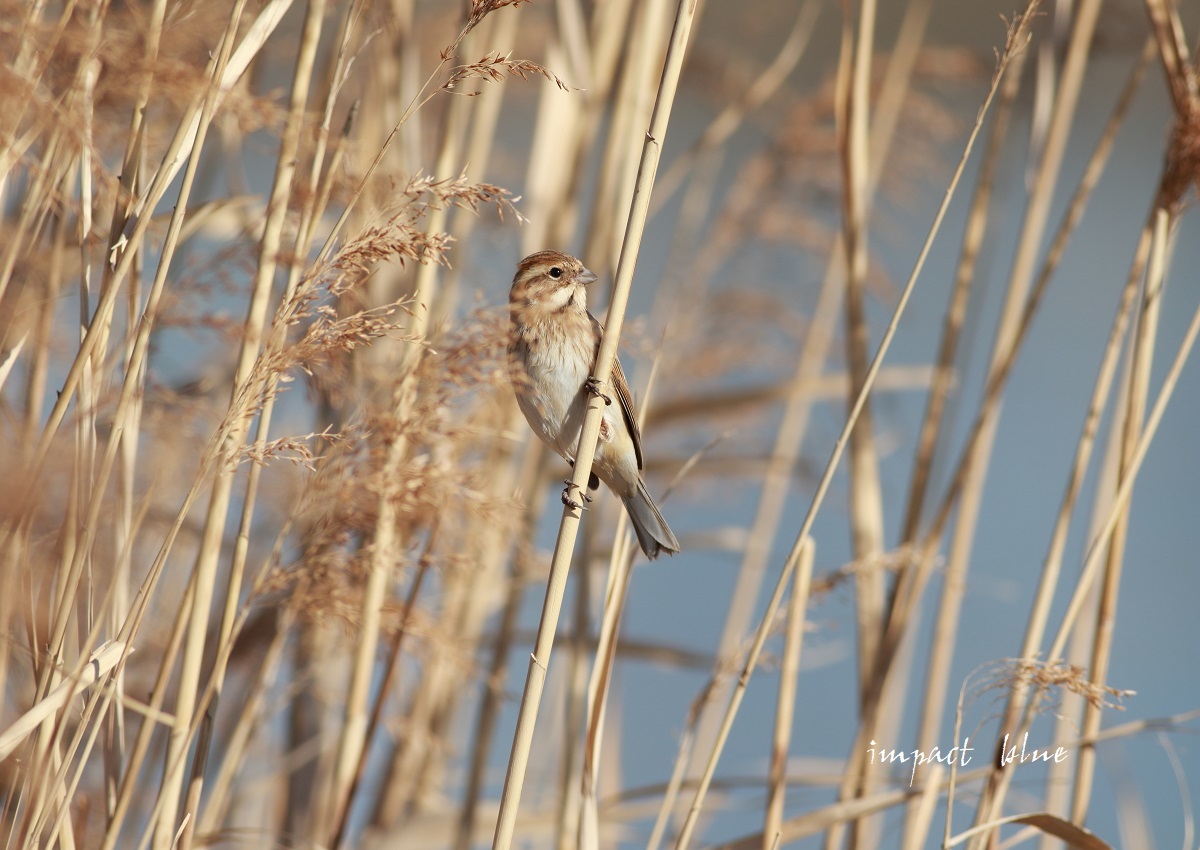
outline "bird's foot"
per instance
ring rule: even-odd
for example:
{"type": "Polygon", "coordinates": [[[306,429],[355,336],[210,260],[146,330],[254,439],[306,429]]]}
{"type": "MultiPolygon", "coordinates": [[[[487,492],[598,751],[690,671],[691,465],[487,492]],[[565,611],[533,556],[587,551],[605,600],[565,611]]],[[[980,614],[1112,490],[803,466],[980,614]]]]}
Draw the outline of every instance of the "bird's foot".
{"type": "Polygon", "coordinates": [[[612,404],[612,399],[601,390],[601,383],[593,377],[589,377],[585,383],[585,389],[592,395],[602,399],[607,406],[612,404]]]}
{"type": "MultiPolygon", "coordinates": [[[[600,481],[596,473],[594,471],[589,474],[588,489],[589,490],[593,491],[598,489],[600,481]]],[[[568,459],[568,463],[573,469],[574,465],[573,460],[568,459]]]]}
{"type": "Polygon", "coordinates": [[[566,486],[562,493],[562,500],[563,504],[574,509],[583,511],[588,509],[586,503],[590,503],[594,500],[582,488],[580,491],[583,502],[579,502],[574,499],[571,494],[572,488],[575,486],[569,478],[563,481],[566,486]]]}

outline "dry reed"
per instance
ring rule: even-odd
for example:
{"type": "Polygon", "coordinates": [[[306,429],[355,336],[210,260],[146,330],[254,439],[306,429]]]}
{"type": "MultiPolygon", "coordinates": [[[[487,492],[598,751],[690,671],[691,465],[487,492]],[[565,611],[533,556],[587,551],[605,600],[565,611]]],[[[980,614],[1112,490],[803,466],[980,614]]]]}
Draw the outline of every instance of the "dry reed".
{"type": "MultiPolygon", "coordinates": [[[[730,9],[689,0],[471,0],[460,4],[147,1],[142,3],[1,3],[0,266],[0,469],[11,484],[0,496],[0,824],[8,847],[387,846],[600,848],[699,844],[768,850],[818,835],[826,848],[991,846],[1027,837],[1107,848],[1102,753],[1118,739],[1190,728],[1195,711],[1105,726],[1113,710],[1138,706],[1115,680],[1127,589],[1140,559],[1130,505],[1200,330],[1200,311],[1173,341],[1167,282],[1200,174],[1200,92],[1186,16],[1170,0],[1143,0],[1145,47],[1075,183],[1065,180],[1107,6],[1086,0],[1045,28],[1035,2],[1000,29],[990,89],[969,51],[929,43],[943,1],[909,0],[893,34],[887,4],[802,2],[739,11],[728,39],[730,9]],[[1015,739],[1054,706],[1052,744],[1074,755],[1024,792],[988,744],[971,767],[937,763],[910,774],[874,760],[876,741],[928,753],[946,736],[976,554],[991,523],[984,494],[997,477],[1004,407],[1047,301],[1112,169],[1119,132],[1146,97],[1154,59],[1171,111],[1150,206],[1119,282],[1091,393],[1076,443],[1022,636],[963,682],[953,722],[956,739],[993,719],[1015,739]],[[595,375],[605,379],[621,343],[647,362],[631,374],[648,428],[647,475],[685,549],[641,572],[625,520],[603,496],[586,516],[565,508],[551,555],[542,521],[562,466],[531,441],[507,387],[504,292],[519,253],[549,247],[574,251],[612,283],[595,375]],[[680,589],[657,603],[675,616],[715,563],[732,572],[699,642],[631,635],[627,606],[665,575],[680,589]],[[833,619],[853,640],[839,694],[845,758],[819,769],[797,760],[833,736],[811,719],[810,666],[833,619]],[[992,256],[1011,253],[983,375],[963,369],[992,256]],[[888,359],[910,303],[942,332],[921,363],[888,359]],[[630,753],[652,734],[650,703],[678,719],[672,756],[650,767],[630,753]],[[1018,130],[1032,110],[1024,210],[1005,221],[1006,162],[1026,155],[1018,130]],[[944,288],[930,249],[954,209],[962,209],[962,244],[944,288]],[[624,319],[632,299],[648,270],[666,267],[647,321],[624,319]],[[1068,570],[1069,534],[1090,494],[1094,516],[1076,574],[1068,570]],[[899,230],[913,245],[904,286],[893,287],[889,240],[899,230]],[[947,186],[939,208],[896,227],[928,185],[947,186]],[[907,427],[913,466],[898,480],[888,453],[907,427]],[[896,427],[895,398],[920,394],[924,415],[896,427]],[[627,687],[647,664],[663,676],[658,693],[627,687]],[[945,92],[979,107],[966,133],[945,92]],[[527,659],[525,697],[516,703],[514,674],[527,659]],[[735,47],[761,17],[754,50],[735,47]],[[528,602],[545,597],[536,635],[528,602]],[[1071,198],[1051,232],[1055,198],[1071,198]]],[[[603,401],[592,399],[571,480],[586,484],[603,401]]],[[[1150,834],[1135,811],[1151,790],[1126,783],[1117,806],[1132,835],[1150,834]]],[[[1190,763],[1164,745],[1181,786],[1190,763]]]]}

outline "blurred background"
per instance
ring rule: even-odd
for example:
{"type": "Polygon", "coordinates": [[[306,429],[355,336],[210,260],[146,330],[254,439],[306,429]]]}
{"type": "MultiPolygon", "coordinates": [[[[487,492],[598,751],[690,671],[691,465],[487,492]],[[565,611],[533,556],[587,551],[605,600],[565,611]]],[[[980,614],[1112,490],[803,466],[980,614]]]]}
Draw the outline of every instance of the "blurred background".
{"type": "MultiPolygon", "coordinates": [[[[1197,563],[1200,383],[1188,357],[1199,313],[1188,271],[1200,267],[1194,200],[1200,161],[1196,7],[1163,0],[1062,0],[1027,9],[990,0],[700,2],[663,152],[622,335],[621,361],[643,411],[647,484],[682,543],[682,553],[647,564],[633,545],[617,501],[603,491],[582,520],[515,834],[521,847],[932,847],[997,818],[1047,811],[1056,818],[977,832],[969,846],[1087,846],[1073,822],[1113,847],[1195,847],[1200,786],[1197,563]],[[814,523],[701,804],[694,833],[679,840],[734,687],[862,381],[930,234],[936,233],[889,350],[814,523]],[[999,741],[1065,753],[1062,763],[992,766],[999,741]],[[975,753],[949,786],[949,765],[913,767],[912,751],[947,753],[968,736],[975,753]],[[909,753],[908,763],[871,760],[882,748],[909,753]]],[[[603,318],[676,5],[663,0],[158,2],[0,5],[6,124],[0,131],[0,424],[4,429],[0,598],[0,824],[11,847],[479,847],[491,841],[569,469],[535,442],[513,401],[504,354],[508,291],[517,260],[536,249],[567,250],[600,275],[589,307],[603,318]]]]}

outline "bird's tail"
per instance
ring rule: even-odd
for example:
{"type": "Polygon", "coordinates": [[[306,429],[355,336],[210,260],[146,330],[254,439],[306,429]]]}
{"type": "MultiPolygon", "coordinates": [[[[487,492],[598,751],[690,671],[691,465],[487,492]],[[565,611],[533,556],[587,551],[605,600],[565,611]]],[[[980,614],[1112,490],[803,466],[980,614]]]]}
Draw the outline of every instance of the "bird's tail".
{"type": "Polygon", "coordinates": [[[630,496],[622,498],[642,550],[649,559],[653,560],[663,551],[672,554],[679,552],[679,544],[648,492],[643,481],[639,477],[637,489],[630,496]]]}

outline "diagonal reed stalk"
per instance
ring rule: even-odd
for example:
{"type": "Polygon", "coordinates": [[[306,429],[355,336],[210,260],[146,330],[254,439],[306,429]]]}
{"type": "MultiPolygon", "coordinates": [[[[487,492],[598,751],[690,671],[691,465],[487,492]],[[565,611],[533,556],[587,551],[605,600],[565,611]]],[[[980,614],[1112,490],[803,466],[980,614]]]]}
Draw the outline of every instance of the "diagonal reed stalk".
{"type": "MultiPolygon", "coordinates": [[[[791,480],[800,459],[800,452],[815,405],[815,395],[808,383],[819,379],[831,346],[837,311],[842,307],[846,255],[843,234],[840,230],[828,255],[826,269],[809,325],[797,356],[793,380],[787,389],[785,407],[763,478],[763,485],[739,566],[738,576],[718,649],[717,667],[724,667],[742,648],[756,601],[760,596],[772,542],[776,539],[785,508],[791,480]]],[[[866,195],[873,198],[878,189],[892,147],[930,9],[928,1],[909,5],[894,50],[886,65],[885,81],[873,118],[867,147],[873,154],[866,195]]],[[[703,711],[695,738],[695,752],[708,752],[716,735],[719,718],[713,710],[703,711]]],[[[706,705],[718,705],[728,698],[729,685],[721,678],[709,692],[706,705]]],[[[671,809],[683,774],[677,769],[669,786],[659,821],[671,809]]]]}
{"type": "MultiPolygon", "coordinates": [[[[697,0],[679,0],[652,116],[646,135],[614,280],[613,293],[605,323],[605,333],[593,367],[593,376],[601,385],[608,381],[615,358],[641,240],[648,213],[650,197],[696,11],[697,0]]],[[[565,505],[553,557],[535,645],[528,669],[493,840],[493,850],[509,850],[512,839],[537,717],[581,514],[579,510],[565,505]]],[[[588,405],[569,486],[577,492],[585,492],[596,449],[603,409],[601,399],[593,396],[588,405]]]]}
{"type": "MultiPolygon", "coordinates": [[[[1013,54],[1024,48],[1028,39],[1027,28],[1034,11],[1032,4],[1009,31],[1006,46],[999,59],[997,69],[951,180],[891,318],[870,365],[859,393],[836,442],[754,638],[725,713],[721,728],[676,844],[677,850],[687,850],[726,739],[731,729],[750,679],[802,552],[858,417],[884,360],[948,208],[989,108],[1013,54]]],[[[868,711],[860,730],[871,725],[868,711]]],[[[859,745],[854,751],[863,752],[867,747],[859,745]]]]}
{"type": "MultiPolygon", "coordinates": [[[[840,25],[805,3],[709,9],[674,99],[676,160],[641,133],[667,112],[654,98],[677,3],[666,0],[472,0],[464,4],[266,1],[244,15],[240,3],[4,3],[0,127],[0,427],[10,451],[0,453],[0,683],[0,828],[14,850],[304,843],[470,849],[492,838],[502,758],[494,744],[516,716],[511,669],[537,641],[521,735],[537,741],[501,815],[520,844],[585,850],[648,839],[657,849],[678,813],[685,843],[745,828],[721,846],[763,850],[804,842],[921,848],[946,813],[946,845],[1026,840],[1041,820],[1043,845],[1117,818],[1127,843],[1150,846],[1162,805],[1129,771],[1110,814],[1099,803],[1106,744],[1132,734],[1185,732],[1195,712],[1113,726],[1106,706],[1066,692],[1052,738],[1079,755],[1035,787],[987,766],[945,775],[863,766],[864,745],[835,763],[808,757],[825,743],[809,709],[817,676],[838,675],[837,707],[888,746],[912,725],[919,750],[937,746],[956,664],[976,648],[968,621],[986,586],[978,543],[998,521],[979,494],[1008,478],[1009,446],[988,459],[1002,399],[1037,367],[1068,248],[1112,225],[1123,206],[1082,216],[1123,165],[1159,150],[1118,127],[1123,109],[1153,115],[1155,78],[1135,93],[1137,65],[1076,187],[1054,185],[1083,165],[1099,92],[1078,87],[1106,76],[1126,49],[1089,36],[1095,4],[1062,4],[1041,42],[1032,104],[1020,97],[1022,53],[1010,54],[985,119],[993,123],[936,344],[924,315],[871,373],[865,344],[898,230],[907,231],[927,172],[959,125],[952,104],[980,78],[972,47],[926,38],[933,2],[845,2],[840,25]],[[514,407],[503,366],[502,269],[517,251],[577,245],[593,270],[620,268],[608,347],[617,345],[635,262],[664,269],[646,326],[666,328],[656,345],[635,322],[624,342],[654,354],[650,430],[667,437],[647,457],[649,475],[680,469],[684,559],[636,573],[624,519],[611,540],[591,521],[559,548],[551,581],[538,542],[552,465],[514,407]],[[747,683],[771,650],[762,633],[763,576],[795,496],[820,480],[817,520],[771,601],[784,671],[767,695],[747,683]],[[668,783],[645,782],[647,741],[676,732],[645,705],[647,673],[672,693],[699,680],[668,783]],[[519,187],[521,227],[494,228],[469,204],[410,192],[455,174],[519,187]],[[968,384],[973,324],[1005,297],[983,287],[998,262],[1011,289],[981,385],[968,384]],[[546,677],[554,631],[549,604],[576,546],[570,661],[546,677]],[[643,595],[658,586],[674,594],[731,591],[676,636],[643,595]],[[802,451],[846,407],[859,416],[832,484],[802,451]],[[834,670],[816,672],[838,637],[820,630],[850,602],[857,649],[834,670]],[[929,393],[911,467],[888,452],[907,437],[910,392],[929,393]],[[840,531],[866,557],[823,575],[814,540],[829,559],[840,531]],[[575,91],[495,82],[558,70],[575,91]],[[548,594],[542,631],[530,638],[529,589],[548,594]],[[882,510],[898,524],[897,547],[883,553],[882,510]],[[929,342],[933,363],[886,363],[929,342]],[[644,251],[625,224],[648,215],[644,251]],[[333,322],[347,334],[305,350],[333,322]],[[954,395],[979,399],[958,423],[954,395]],[[977,826],[961,811],[982,790],[977,826]],[[1054,233],[1046,205],[1068,204],[1054,233]],[[903,816],[904,837],[875,826],[903,816]],[[545,68],[510,57],[531,48],[545,68]],[[1033,141],[1017,133],[1029,105],[1033,141]]],[[[1144,0],[1145,29],[1175,118],[1158,194],[1114,291],[1112,329],[1080,327],[1092,310],[1071,312],[1060,345],[1098,333],[1094,380],[1043,562],[1030,586],[1025,637],[994,634],[1032,667],[1053,647],[1096,689],[1123,675],[1121,635],[1140,614],[1119,592],[1148,568],[1128,511],[1152,441],[1200,329],[1174,341],[1168,267],[1191,258],[1187,210],[1200,122],[1189,10],[1166,0],[1144,0]],[[1073,530],[1087,545],[1082,567],[1064,564],[1073,530]],[[1111,409],[1103,458],[1093,450],[1111,409]],[[1086,500],[1092,528],[1075,530],[1086,500]]],[[[1035,678],[996,678],[1006,732],[1031,730],[1046,686],[1035,678]]],[[[905,290],[901,336],[922,304],[905,290]]],[[[478,183],[479,204],[505,191],[478,183]]]]}
{"type": "MultiPolygon", "coordinates": [[[[1150,55],[1148,50],[1134,66],[1066,211],[1044,260],[1023,315],[1021,328],[1005,363],[1011,362],[1027,332],[1034,308],[1041,303],[1043,294],[1081,220],[1110,156],[1117,132],[1123,124],[1141,83],[1150,55]]],[[[950,670],[965,582],[966,559],[959,559],[957,571],[947,571],[932,643],[917,748],[927,751],[935,745],[941,726],[943,704],[948,691],[950,670]]],[[[1081,442],[1082,455],[1077,460],[1051,550],[1047,563],[1059,563],[1066,538],[1067,520],[1087,466],[1088,444],[1086,439],[1081,442]]],[[[946,349],[961,320],[965,304],[953,303],[947,313],[947,326],[940,361],[947,364],[952,360],[946,349]]],[[[1034,608],[1035,612],[1049,606],[1050,596],[1043,590],[1034,608]]],[[[964,247],[963,263],[969,262],[977,249],[969,244],[964,247]]],[[[909,505],[910,517],[919,516],[916,491],[909,505]]],[[[1035,649],[1028,647],[1021,655],[1031,661],[1035,659],[1035,649]]],[[[931,395],[928,417],[935,415],[934,391],[931,395]]],[[[906,828],[909,841],[918,841],[916,835],[906,828]]],[[[929,427],[928,433],[936,440],[935,428],[929,427]]],[[[1009,366],[1003,365],[999,374],[1007,373],[1009,366]]],[[[926,418],[927,427],[934,424],[932,418],[926,418]]],[[[1035,614],[1030,625],[1041,619],[1035,614]]],[[[1046,578],[1056,577],[1057,569],[1046,578]]],[[[1122,306],[1118,316],[1126,315],[1122,306]]],[[[1115,356],[1116,346],[1108,350],[1115,356]]],[[[922,445],[935,445],[923,440],[922,445]]]]}

